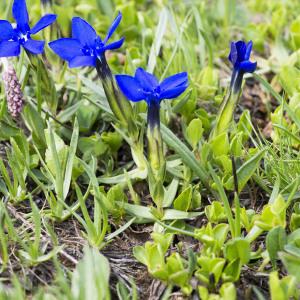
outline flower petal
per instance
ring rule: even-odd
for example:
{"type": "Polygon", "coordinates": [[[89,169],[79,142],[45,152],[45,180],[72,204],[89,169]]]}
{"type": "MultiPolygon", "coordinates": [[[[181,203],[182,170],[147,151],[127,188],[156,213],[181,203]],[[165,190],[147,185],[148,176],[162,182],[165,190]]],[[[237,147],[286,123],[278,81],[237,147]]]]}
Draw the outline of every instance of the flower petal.
{"type": "Polygon", "coordinates": [[[240,70],[246,73],[252,73],[256,70],[257,64],[257,62],[253,62],[255,63],[249,61],[245,61],[241,63],[240,62],[239,69],[240,70]]]}
{"type": "Polygon", "coordinates": [[[237,52],[237,61],[239,62],[241,62],[248,59],[245,58],[247,48],[246,43],[243,41],[241,40],[235,43],[237,52]]]}
{"type": "Polygon", "coordinates": [[[249,60],[250,58],[251,53],[252,49],[253,43],[252,41],[249,41],[246,48],[245,59],[245,60],[249,60]]]}
{"type": "Polygon", "coordinates": [[[13,35],[14,35],[14,31],[12,26],[9,21],[4,20],[0,20],[0,40],[8,40],[12,39],[13,35]]]}
{"type": "Polygon", "coordinates": [[[113,22],[110,27],[108,31],[107,35],[104,40],[104,44],[106,44],[109,39],[117,28],[120,23],[121,19],[122,19],[122,15],[120,11],[118,14],[118,15],[113,22]]]}
{"type": "Polygon", "coordinates": [[[135,77],[143,89],[147,90],[148,91],[153,91],[159,84],[159,83],[155,76],[147,72],[141,68],[139,68],[136,70],[135,77]]]}
{"type": "Polygon", "coordinates": [[[23,47],[29,51],[30,52],[34,54],[39,54],[43,52],[44,50],[45,41],[39,41],[31,39],[29,39],[24,43],[23,47]]]}
{"type": "Polygon", "coordinates": [[[125,39],[123,37],[121,40],[111,43],[103,47],[103,51],[110,50],[119,49],[123,44],[125,39]]]}
{"type": "Polygon", "coordinates": [[[171,89],[168,89],[164,91],[160,94],[160,100],[167,99],[172,99],[177,97],[183,93],[186,89],[188,87],[187,83],[186,85],[182,85],[171,89]]]}
{"type": "Polygon", "coordinates": [[[95,45],[95,41],[97,37],[96,31],[94,29],[90,24],[81,18],[79,17],[74,17],[72,20],[72,37],[79,40],[82,45],[94,46],[95,45]]]}
{"type": "Polygon", "coordinates": [[[94,67],[96,66],[96,57],[94,56],[86,56],[82,55],[84,56],[77,56],[70,60],[69,62],[69,66],[70,68],[83,67],[91,66],[94,67]]]}
{"type": "Polygon", "coordinates": [[[82,54],[83,54],[81,50],[82,46],[78,40],[76,39],[67,38],[63,38],[49,43],[49,47],[59,56],[63,59],[69,61],[75,57],[78,56],[82,56],[82,54]]]}
{"type": "Polygon", "coordinates": [[[256,63],[253,63],[249,61],[252,49],[253,44],[251,40],[246,44],[244,41],[240,40],[241,41],[233,42],[231,44],[231,50],[228,58],[230,60],[234,67],[237,71],[241,71],[245,73],[251,72],[252,74],[256,68],[256,63]]]}
{"type": "Polygon", "coordinates": [[[167,91],[165,90],[172,89],[178,87],[182,85],[187,85],[188,83],[188,76],[186,72],[182,72],[169,77],[163,80],[160,85],[161,91],[162,92],[167,91]]]}
{"type": "Polygon", "coordinates": [[[0,43],[0,57],[6,57],[19,56],[20,52],[20,46],[18,42],[10,41],[3,41],[1,42],[0,43]]]}
{"type": "Polygon", "coordinates": [[[44,16],[43,16],[30,31],[31,34],[35,34],[40,31],[46,27],[50,25],[56,20],[57,16],[54,14],[48,14],[44,16]]]}
{"type": "Polygon", "coordinates": [[[237,61],[238,56],[237,51],[237,50],[235,42],[231,42],[231,46],[230,44],[231,48],[230,53],[228,57],[229,61],[232,63],[233,67],[237,61]]]}
{"type": "Polygon", "coordinates": [[[25,0],[15,0],[13,4],[12,10],[14,18],[16,21],[20,29],[26,29],[26,28],[28,25],[29,20],[27,8],[25,0]]]}
{"type": "Polygon", "coordinates": [[[116,75],[115,77],[117,82],[120,89],[127,99],[128,99],[134,102],[137,102],[145,99],[145,94],[144,96],[143,90],[140,84],[137,79],[131,76],[127,75],[116,75]]]}

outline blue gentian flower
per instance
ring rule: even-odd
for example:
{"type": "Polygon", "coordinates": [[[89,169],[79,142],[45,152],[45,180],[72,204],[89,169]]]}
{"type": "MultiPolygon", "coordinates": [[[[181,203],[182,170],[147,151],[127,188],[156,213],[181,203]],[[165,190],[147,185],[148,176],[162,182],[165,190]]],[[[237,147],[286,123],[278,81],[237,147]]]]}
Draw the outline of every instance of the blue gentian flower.
{"type": "Polygon", "coordinates": [[[188,86],[188,78],[186,72],[176,74],[167,78],[160,83],[155,76],[147,72],[141,68],[138,68],[135,73],[134,77],[127,75],[116,75],[116,79],[119,86],[124,95],[130,100],[134,102],[145,100],[149,105],[153,102],[160,103],[161,100],[166,99],[172,99],[177,97],[185,91],[188,86]]]}
{"type": "Polygon", "coordinates": [[[160,102],[165,99],[172,99],[177,97],[185,91],[188,86],[188,77],[186,72],[176,74],[165,79],[161,82],[160,84],[155,76],[147,72],[141,68],[138,68],[135,73],[134,77],[127,75],[117,75],[116,80],[122,92],[126,97],[128,99],[134,102],[145,100],[148,105],[148,124],[151,126],[159,125],[159,112],[160,102]]]}
{"type": "Polygon", "coordinates": [[[236,42],[232,42],[231,45],[231,50],[228,58],[234,67],[235,70],[244,72],[245,73],[252,73],[255,71],[257,64],[256,62],[250,62],[250,57],[253,45],[253,42],[251,41],[246,44],[244,41],[240,41],[236,42]]]}
{"type": "Polygon", "coordinates": [[[253,73],[257,66],[257,62],[251,62],[250,59],[253,43],[251,41],[246,44],[244,41],[240,41],[236,42],[231,42],[231,48],[230,53],[228,59],[233,64],[233,69],[230,86],[217,114],[215,125],[213,131],[211,132],[210,139],[211,140],[224,133],[228,133],[228,130],[233,118],[235,108],[239,100],[242,85],[243,77],[245,73],[253,73]]]}
{"type": "Polygon", "coordinates": [[[228,58],[231,63],[232,63],[233,67],[233,71],[231,83],[231,86],[234,90],[236,92],[240,90],[243,76],[246,73],[253,73],[255,70],[257,66],[257,62],[252,62],[250,61],[250,57],[252,49],[253,44],[252,41],[248,42],[247,44],[243,41],[239,41],[237,42],[232,42],[231,45],[231,50],[228,58]]]}
{"type": "Polygon", "coordinates": [[[14,18],[16,21],[16,25],[12,24],[5,20],[0,20],[0,57],[7,57],[18,56],[20,53],[20,48],[21,46],[33,54],[38,54],[43,53],[45,41],[40,41],[34,40],[30,37],[37,33],[46,27],[52,24],[56,19],[56,14],[48,14],[43,16],[31,29],[29,25],[29,20],[28,13],[25,0],[15,0],[13,4],[12,11],[14,18]]]}
{"type": "Polygon", "coordinates": [[[90,66],[96,67],[97,62],[97,58],[101,57],[106,50],[111,50],[120,48],[124,42],[124,38],[112,43],[108,44],[108,41],[118,26],[122,18],[121,12],[119,13],[109,29],[107,34],[104,40],[99,37],[93,27],[87,22],[79,17],[74,17],[72,20],[72,38],[63,38],[49,43],[50,48],[59,56],[64,60],[68,61],[69,67],[73,68],[77,67],[90,66]]]}

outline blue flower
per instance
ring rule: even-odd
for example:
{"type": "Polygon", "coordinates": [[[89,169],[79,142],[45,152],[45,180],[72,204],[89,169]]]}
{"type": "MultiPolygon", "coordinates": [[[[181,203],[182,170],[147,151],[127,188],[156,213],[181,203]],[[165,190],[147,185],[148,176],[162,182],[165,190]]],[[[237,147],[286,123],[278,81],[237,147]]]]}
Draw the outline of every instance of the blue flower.
{"type": "Polygon", "coordinates": [[[0,20],[0,57],[5,57],[18,56],[20,53],[20,48],[21,46],[30,52],[34,54],[39,54],[43,52],[45,42],[41,41],[33,40],[30,36],[37,33],[46,27],[52,24],[56,19],[56,14],[48,14],[43,16],[31,29],[29,25],[29,20],[28,13],[25,0],[15,0],[13,4],[12,11],[14,18],[16,21],[16,25],[13,25],[9,22],[5,20],[0,20]]]}
{"type": "Polygon", "coordinates": [[[116,75],[116,80],[121,90],[126,97],[131,101],[136,102],[143,100],[145,100],[149,106],[150,105],[155,103],[159,104],[161,100],[166,99],[172,99],[177,97],[185,91],[188,86],[188,77],[186,72],[176,74],[165,79],[161,82],[160,84],[155,76],[147,72],[141,68],[138,68],[135,73],[134,77],[127,75],[116,75]]]}
{"type": "Polygon", "coordinates": [[[141,68],[138,68],[135,73],[134,77],[127,75],[116,75],[116,80],[122,93],[126,96],[126,98],[134,102],[145,100],[148,106],[148,125],[151,132],[156,128],[160,126],[160,114],[159,116],[160,102],[164,99],[172,99],[177,97],[185,91],[188,86],[188,77],[186,72],[176,74],[167,78],[160,83],[155,76],[147,72],[141,68]]]}
{"type": "Polygon", "coordinates": [[[120,48],[124,42],[124,38],[118,41],[108,44],[108,41],[118,26],[122,18],[121,12],[118,15],[111,25],[105,38],[102,42],[101,38],[97,34],[93,27],[87,22],[79,17],[74,17],[72,20],[72,38],[63,38],[49,43],[50,48],[60,57],[68,62],[71,68],[77,67],[88,66],[96,66],[97,57],[102,56],[106,50],[111,50],[120,48]]]}
{"type": "Polygon", "coordinates": [[[237,42],[232,42],[231,45],[231,50],[228,58],[232,64],[234,68],[234,70],[239,72],[246,73],[252,73],[255,71],[257,64],[256,62],[250,62],[250,57],[252,49],[253,44],[252,41],[248,42],[248,44],[247,44],[243,41],[239,41],[237,42]]]}

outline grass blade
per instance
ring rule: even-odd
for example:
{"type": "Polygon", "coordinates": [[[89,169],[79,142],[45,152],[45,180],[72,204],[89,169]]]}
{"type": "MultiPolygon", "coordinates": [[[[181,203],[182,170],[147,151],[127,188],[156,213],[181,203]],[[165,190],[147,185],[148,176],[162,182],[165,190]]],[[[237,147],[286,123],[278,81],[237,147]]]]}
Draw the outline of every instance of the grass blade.
{"type": "Polygon", "coordinates": [[[209,181],[210,177],[208,173],[202,164],[202,163],[197,160],[194,155],[192,151],[182,142],[174,135],[172,131],[162,124],[161,125],[161,131],[163,139],[168,145],[170,147],[177,153],[178,153],[185,164],[193,170],[195,174],[199,177],[202,183],[210,190],[209,181]]]}
{"type": "Polygon", "coordinates": [[[272,87],[265,79],[254,73],[253,76],[253,77],[261,83],[273,97],[277,100],[280,105],[283,105],[283,107],[287,112],[291,118],[300,130],[300,121],[296,114],[295,113],[284,100],[272,87]]]}
{"type": "Polygon", "coordinates": [[[63,199],[65,200],[68,194],[71,182],[73,166],[74,161],[76,152],[79,134],[79,128],[77,119],[75,119],[73,132],[68,153],[68,157],[66,166],[65,175],[63,186],[63,199]]]}

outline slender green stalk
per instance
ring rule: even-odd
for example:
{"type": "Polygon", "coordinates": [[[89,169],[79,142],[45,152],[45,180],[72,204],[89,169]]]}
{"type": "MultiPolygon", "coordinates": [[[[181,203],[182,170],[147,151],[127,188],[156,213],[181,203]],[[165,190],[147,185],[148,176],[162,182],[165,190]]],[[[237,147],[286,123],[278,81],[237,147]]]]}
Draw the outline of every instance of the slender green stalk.
{"type": "Polygon", "coordinates": [[[236,167],[235,160],[233,156],[231,156],[232,165],[232,169],[234,182],[235,193],[234,194],[235,215],[235,237],[240,237],[241,235],[241,229],[240,216],[241,212],[239,196],[238,180],[236,167]]]}
{"type": "Polygon", "coordinates": [[[155,103],[148,106],[148,126],[147,130],[148,148],[148,152],[150,165],[156,177],[163,176],[159,174],[162,167],[165,166],[165,160],[163,152],[163,147],[162,136],[160,130],[160,121],[159,108],[159,104],[155,103]]]}
{"type": "Polygon", "coordinates": [[[227,131],[230,125],[233,115],[234,110],[238,101],[239,95],[234,93],[230,90],[229,89],[221,105],[221,107],[217,116],[216,120],[216,124],[211,136],[211,138],[214,138],[223,133],[227,131]]]}
{"type": "Polygon", "coordinates": [[[0,272],[2,272],[6,267],[9,260],[8,247],[8,240],[5,231],[6,215],[4,211],[5,207],[3,203],[1,201],[0,206],[0,247],[1,251],[0,258],[1,256],[2,265],[0,269],[0,272]]]}
{"type": "Polygon", "coordinates": [[[99,56],[96,62],[96,68],[98,75],[101,80],[105,93],[111,109],[114,114],[117,118],[122,124],[124,126],[128,127],[129,131],[136,130],[135,125],[133,122],[133,110],[128,100],[125,99],[118,88],[114,78],[108,65],[106,59],[105,54],[99,56]]]}
{"type": "Polygon", "coordinates": [[[238,71],[234,71],[232,75],[230,86],[228,90],[222,103],[217,116],[215,126],[211,134],[210,139],[211,140],[223,133],[228,131],[228,129],[233,118],[234,111],[239,100],[241,92],[241,87],[244,73],[238,71]]]}
{"type": "Polygon", "coordinates": [[[240,202],[238,194],[235,192],[234,196],[235,212],[235,237],[240,237],[241,235],[241,228],[240,213],[241,211],[240,206],[240,202]]]}
{"type": "Polygon", "coordinates": [[[102,248],[101,247],[103,246],[103,242],[105,238],[106,233],[108,229],[108,212],[103,200],[103,197],[100,192],[96,176],[95,175],[93,170],[96,164],[96,162],[93,158],[93,166],[92,168],[83,161],[81,159],[80,161],[85,171],[88,175],[90,179],[91,185],[93,188],[94,195],[95,201],[94,224],[95,224],[97,232],[97,239],[95,242],[95,246],[102,248]]]}
{"type": "Polygon", "coordinates": [[[133,158],[139,168],[145,169],[147,165],[146,160],[143,153],[143,141],[139,139],[139,131],[134,121],[134,113],[131,105],[128,100],[124,97],[117,86],[116,82],[108,65],[104,54],[99,56],[96,63],[96,69],[99,77],[102,83],[103,87],[105,93],[110,107],[112,111],[121,124],[122,128],[128,135],[133,158]]]}
{"type": "Polygon", "coordinates": [[[286,208],[288,209],[294,199],[294,197],[299,188],[300,180],[300,179],[298,176],[295,181],[293,183],[294,186],[293,187],[286,202],[286,208]]]}
{"type": "Polygon", "coordinates": [[[55,188],[57,199],[62,200],[57,203],[55,214],[56,217],[61,218],[63,211],[63,207],[61,203],[64,199],[63,190],[63,177],[61,164],[57,150],[54,135],[49,121],[48,125],[50,136],[50,142],[49,140],[51,154],[53,157],[55,169],[55,188]]]}
{"type": "Polygon", "coordinates": [[[153,199],[156,204],[159,211],[162,212],[163,201],[164,197],[164,191],[163,184],[165,176],[166,163],[163,151],[163,142],[161,133],[160,128],[160,104],[156,101],[151,101],[148,105],[148,121],[147,134],[148,146],[149,168],[149,181],[150,189],[153,199]]]}

